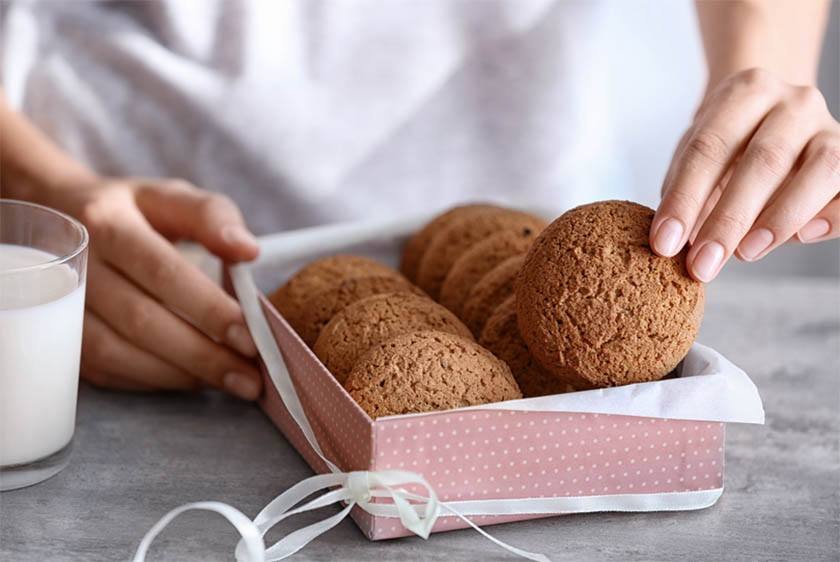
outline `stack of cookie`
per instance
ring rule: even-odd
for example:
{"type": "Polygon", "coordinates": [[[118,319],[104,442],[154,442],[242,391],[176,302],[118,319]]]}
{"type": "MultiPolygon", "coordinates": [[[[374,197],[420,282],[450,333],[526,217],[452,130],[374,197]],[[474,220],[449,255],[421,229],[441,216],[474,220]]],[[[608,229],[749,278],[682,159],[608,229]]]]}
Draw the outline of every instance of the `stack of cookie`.
{"type": "Polygon", "coordinates": [[[428,297],[424,292],[396,270],[369,258],[349,255],[336,255],[317,260],[304,267],[268,298],[292,327],[359,404],[371,417],[446,409],[519,398],[521,393],[506,364],[476,344],[469,329],[451,312],[428,297]]]}
{"type": "Polygon", "coordinates": [[[548,228],[537,216],[487,205],[460,206],[434,219],[406,244],[400,270],[464,321],[481,345],[508,364],[525,397],[657,380],[671,372],[687,353],[699,330],[704,304],[702,284],[690,279],[685,268],[685,251],[672,258],[657,257],[651,250],[647,239],[655,212],[647,207],[626,201],[603,201],[576,208],[559,217],[548,228]]]}
{"type": "Polygon", "coordinates": [[[491,205],[476,204],[457,207],[435,218],[409,240],[405,247],[400,268],[403,273],[463,320],[480,344],[508,364],[524,395],[528,397],[564,392],[572,388],[542,370],[532,358],[520,336],[512,303],[506,302],[513,298],[514,283],[529,249],[546,224],[542,219],[531,214],[491,205]]]}
{"type": "Polygon", "coordinates": [[[647,242],[654,211],[631,202],[605,201],[572,209],[549,225],[532,214],[488,204],[461,205],[438,216],[410,238],[404,248],[399,272],[381,263],[360,256],[340,255],[317,260],[304,267],[269,299],[347,391],[371,417],[437,410],[660,379],[675,368],[695,339],[703,312],[703,286],[686,275],[684,253],[670,259],[654,255],[647,242]]]}

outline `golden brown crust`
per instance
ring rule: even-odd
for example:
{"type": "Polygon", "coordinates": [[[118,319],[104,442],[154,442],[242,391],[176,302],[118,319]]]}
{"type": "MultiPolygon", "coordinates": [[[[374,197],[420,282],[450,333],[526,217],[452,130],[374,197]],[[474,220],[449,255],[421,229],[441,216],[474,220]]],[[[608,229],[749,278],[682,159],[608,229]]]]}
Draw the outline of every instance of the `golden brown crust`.
{"type": "Polygon", "coordinates": [[[541,367],[532,356],[520,334],[516,317],[515,297],[511,296],[495,310],[488,320],[480,338],[480,343],[509,366],[525,398],[573,392],[574,388],[567,382],[553,375],[541,367]]]}
{"type": "Polygon", "coordinates": [[[404,246],[399,270],[412,282],[416,282],[417,274],[421,260],[433,238],[440,230],[444,229],[457,219],[498,207],[488,204],[468,204],[453,208],[437,216],[409,239],[404,246]]]}
{"type": "Polygon", "coordinates": [[[473,334],[477,336],[481,334],[488,319],[498,307],[514,293],[514,282],[525,259],[524,254],[510,258],[499,264],[482,278],[471,290],[464,304],[462,318],[473,334]]]}
{"type": "Polygon", "coordinates": [[[452,222],[447,228],[443,229],[434,236],[420,263],[416,283],[433,298],[437,299],[446,276],[456,261],[475,244],[496,233],[507,230],[516,230],[527,228],[537,231],[544,229],[545,221],[532,215],[518,211],[500,208],[461,218],[452,222]]]}
{"type": "Polygon", "coordinates": [[[475,244],[458,258],[448,273],[442,286],[440,292],[439,302],[458,315],[462,315],[464,302],[472,288],[490,271],[497,265],[510,257],[525,254],[539,232],[528,226],[517,229],[506,230],[497,233],[475,244]]]}
{"type": "Polygon", "coordinates": [[[388,293],[365,298],[350,305],[334,316],[322,330],[313,348],[316,354],[339,382],[343,383],[361,356],[374,346],[389,339],[406,333],[427,330],[434,330],[473,339],[471,333],[455,315],[445,308],[428,298],[406,293],[388,293]]]}
{"type": "Polygon", "coordinates": [[[347,306],[364,298],[378,294],[398,292],[403,292],[424,296],[423,292],[395,271],[387,275],[375,275],[364,277],[357,277],[348,279],[337,286],[312,295],[305,304],[300,316],[300,328],[298,332],[305,343],[310,346],[314,345],[321,331],[331,318],[347,306]]]}
{"type": "Polygon", "coordinates": [[[558,377],[565,378],[578,388],[589,386],[603,387],[660,379],[671,371],[687,353],[697,334],[702,318],[704,298],[703,286],[689,277],[685,268],[685,251],[674,258],[661,258],[650,250],[648,239],[653,210],[631,202],[607,201],[578,207],[562,215],[540,235],[528,253],[515,285],[518,322],[521,333],[531,352],[541,365],[558,377]]]}
{"type": "Polygon", "coordinates": [[[403,334],[375,346],[362,357],[345,382],[345,387],[357,403],[373,418],[390,415],[443,410],[521,398],[521,393],[507,365],[473,341],[459,336],[432,331],[403,334]]]}
{"type": "Polygon", "coordinates": [[[360,276],[381,275],[400,275],[395,270],[375,260],[361,256],[340,254],[321,258],[309,263],[298,271],[285,283],[269,296],[269,300],[293,328],[299,331],[300,314],[307,300],[314,294],[335,287],[347,279],[360,276]]]}

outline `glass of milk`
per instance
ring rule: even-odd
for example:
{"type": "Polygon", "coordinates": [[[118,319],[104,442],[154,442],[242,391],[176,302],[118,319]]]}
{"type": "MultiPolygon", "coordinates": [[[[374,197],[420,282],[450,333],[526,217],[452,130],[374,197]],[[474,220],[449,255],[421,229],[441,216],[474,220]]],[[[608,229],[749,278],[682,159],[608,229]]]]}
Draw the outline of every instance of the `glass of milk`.
{"type": "Polygon", "coordinates": [[[68,462],[74,431],[81,347],[88,234],[79,222],[61,213],[40,205],[0,198],[0,490],[9,490],[38,483],[58,473],[68,462]]]}

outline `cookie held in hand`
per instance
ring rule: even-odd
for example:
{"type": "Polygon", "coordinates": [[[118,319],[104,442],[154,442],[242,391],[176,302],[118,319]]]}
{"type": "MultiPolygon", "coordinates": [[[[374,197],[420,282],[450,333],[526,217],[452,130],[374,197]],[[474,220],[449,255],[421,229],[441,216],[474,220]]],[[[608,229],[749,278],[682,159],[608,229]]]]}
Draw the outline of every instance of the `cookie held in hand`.
{"type": "Polygon", "coordinates": [[[696,337],[702,320],[704,301],[704,286],[687,276],[684,251],[671,259],[655,255],[649,247],[649,231],[654,211],[632,202],[606,201],[582,206],[568,211],[544,230],[530,249],[515,284],[517,315],[521,334],[532,354],[544,368],[578,388],[605,387],[662,379],[684,358],[696,337]]]}

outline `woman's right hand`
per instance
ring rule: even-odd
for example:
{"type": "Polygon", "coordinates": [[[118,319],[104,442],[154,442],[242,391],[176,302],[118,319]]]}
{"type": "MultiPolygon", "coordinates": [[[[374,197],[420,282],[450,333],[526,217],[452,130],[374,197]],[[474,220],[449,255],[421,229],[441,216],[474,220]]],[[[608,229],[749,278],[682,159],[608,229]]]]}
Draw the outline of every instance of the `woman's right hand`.
{"type": "Polygon", "coordinates": [[[98,179],[91,185],[61,190],[50,204],[80,219],[90,231],[90,243],[82,356],[82,377],[97,386],[129,390],[192,390],[207,386],[218,388],[244,399],[255,400],[261,392],[261,379],[252,359],[257,353],[237,301],[182,256],[172,242],[185,238],[199,243],[226,262],[248,261],[257,257],[258,245],[247,229],[238,208],[229,199],[199,189],[181,180],[98,179]]]}

